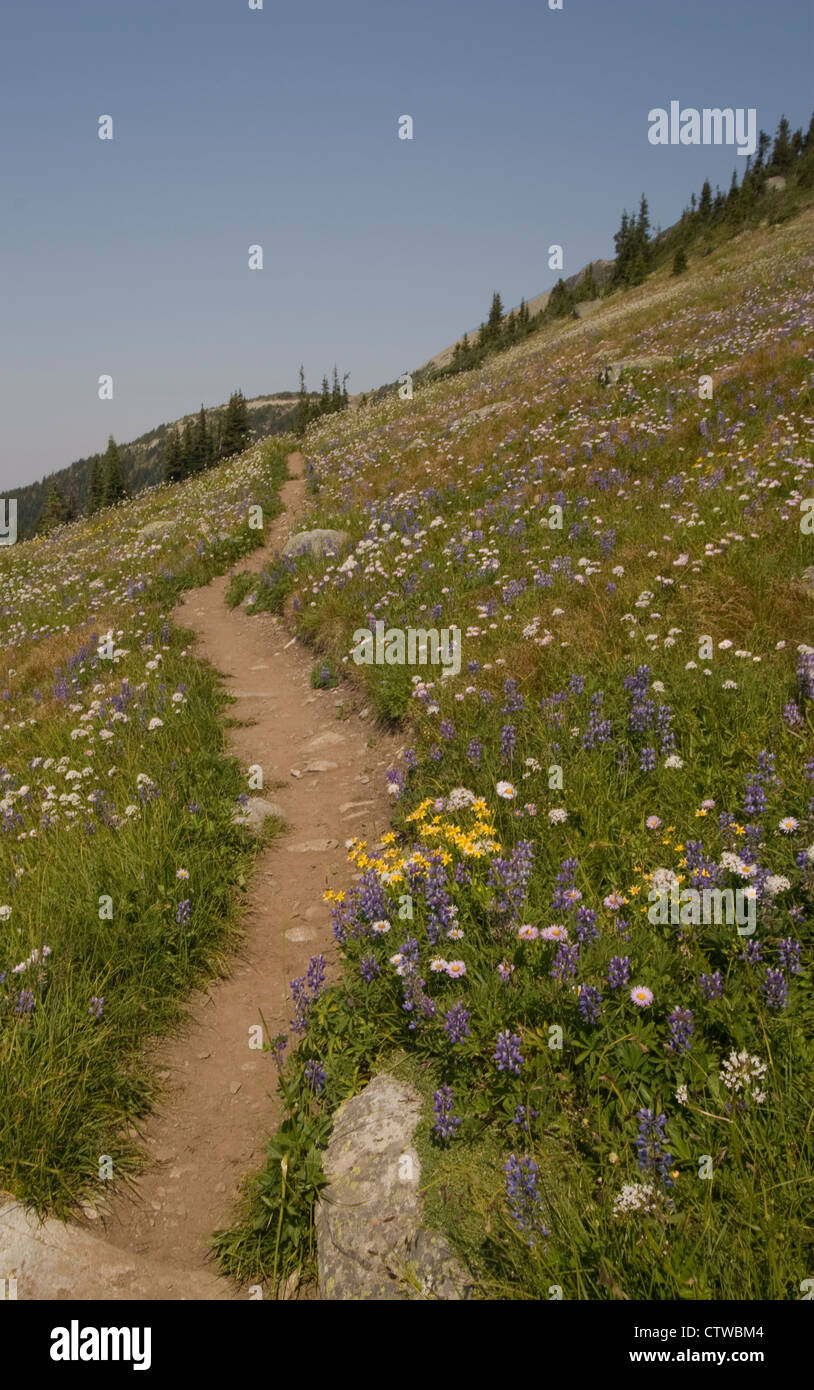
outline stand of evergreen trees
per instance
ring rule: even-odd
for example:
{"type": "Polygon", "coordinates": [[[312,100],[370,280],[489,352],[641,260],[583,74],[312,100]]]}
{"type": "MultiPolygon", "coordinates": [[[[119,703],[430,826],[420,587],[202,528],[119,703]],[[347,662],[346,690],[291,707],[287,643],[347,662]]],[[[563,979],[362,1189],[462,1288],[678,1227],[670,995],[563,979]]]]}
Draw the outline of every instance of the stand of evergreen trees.
{"type": "Polygon", "coordinates": [[[697,199],[694,193],[680,220],[667,230],[652,233],[647,199],[643,193],[637,214],[623,212],[620,227],[614,238],[616,256],[613,274],[599,287],[591,264],[577,283],[558,279],[542,312],[531,316],[524,300],[518,310],[505,315],[499,293],[493,295],[489,315],[472,341],[466,334],[454,347],[451,363],[415,374],[418,380],[435,379],[477,367],[489,356],[514,344],[552,320],[571,316],[577,304],[612,292],[618,288],[640,284],[650,272],[668,263],[676,276],[688,269],[688,250],[700,241],[703,255],[711,251],[713,242],[722,241],[768,216],[770,224],[793,216],[802,203],[805,192],[814,188],[814,114],[805,135],[801,128],[793,133],[785,116],[780,120],[774,141],[761,130],[754,159],[748,158],[741,184],[735,172],[727,195],[705,182],[697,199]],[[775,175],[786,178],[787,190],[771,194],[772,203],[766,204],[766,181],[775,175]]]}
{"type": "Polygon", "coordinates": [[[224,459],[241,452],[247,447],[251,433],[247,403],[241,390],[232,393],[220,420],[209,422],[203,404],[195,420],[190,416],[185,422],[182,430],[175,428],[169,432],[164,452],[164,474],[166,482],[176,482],[208,469],[224,459]]]}
{"type": "MultiPolygon", "coordinates": [[[[86,513],[89,517],[104,507],[127,498],[130,494],[126,478],[125,460],[114,438],[110,435],[107,449],[104,455],[96,454],[90,461],[90,470],[86,513]]],[[[72,479],[65,494],[54,481],[50,485],[36,525],[36,534],[47,534],[58,526],[76,519],[80,514],[80,507],[74,483],[72,479]]]]}
{"type": "Polygon", "coordinates": [[[349,403],[347,384],[349,373],[345,373],[340,382],[337,366],[333,368],[332,384],[330,386],[327,377],[323,375],[320,394],[307,392],[303,364],[299,369],[298,403],[296,418],[296,432],[301,438],[305,433],[309,424],[327,415],[346,409],[349,403]]]}

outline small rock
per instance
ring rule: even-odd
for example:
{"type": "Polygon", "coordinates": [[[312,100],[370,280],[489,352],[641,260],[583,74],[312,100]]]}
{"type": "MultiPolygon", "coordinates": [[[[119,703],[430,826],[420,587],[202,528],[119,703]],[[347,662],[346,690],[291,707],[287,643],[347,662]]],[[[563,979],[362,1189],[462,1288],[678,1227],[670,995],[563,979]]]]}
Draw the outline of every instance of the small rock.
{"type": "Polygon", "coordinates": [[[323,839],[319,840],[312,840],[293,845],[286,846],[287,852],[318,853],[324,853],[338,846],[338,841],[331,839],[323,839]]]}
{"type": "Polygon", "coordinates": [[[307,764],[303,770],[306,773],[321,773],[334,770],[338,767],[337,763],[325,760],[316,760],[307,764]]]}
{"type": "Polygon", "coordinates": [[[202,1051],[197,1054],[198,1060],[205,1060],[211,1058],[211,1051],[202,1051]]]}
{"type": "Polygon", "coordinates": [[[315,937],[316,933],[314,931],[304,927],[295,927],[285,932],[286,939],[294,943],[299,943],[311,940],[315,937]]]}
{"type": "Polygon", "coordinates": [[[237,1094],[241,1088],[241,1083],[233,1080],[229,1087],[230,1092],[233,1096],[237,1094]]]}
{"type": "Polygon", "coordinates": [[[342,817],[348,813],[375,805],[375,801],[371,800],[354,801],[343,803],[339,806],[339,812],[342,817]]]}

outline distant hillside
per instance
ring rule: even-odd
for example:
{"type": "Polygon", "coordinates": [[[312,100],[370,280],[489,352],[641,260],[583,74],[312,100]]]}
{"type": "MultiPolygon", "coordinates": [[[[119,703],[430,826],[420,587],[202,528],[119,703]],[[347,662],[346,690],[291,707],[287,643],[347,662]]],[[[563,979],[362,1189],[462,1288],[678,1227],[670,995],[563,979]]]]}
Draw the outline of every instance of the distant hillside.
{"type": "MultiPolygon", "coordinates": [[[[17,499],[18,534],[23,537],[32,536],[48,491],[54,483],[66,498],[72,502],[77,512],[84,512],[86,507],[91,459],[88,455],[38,481],[10,491],[8,495],[17,499]]],[[[131,492],[135,493],[150,485],[163,481],[163,457],[167,434],[175,427],[182,429],[185,421],[199,417],[196,411],[177,420],[160,424],[129,443],[119,444],[125,463],[126,480],[131,492]]],[[[290,391],[247,400],[252,427],[252,442],[270,435],[286,433],[294,428],[297,396],[290,391]]],[[[225,404],[206,409],[207,423],[213,424],[225,409],[225,404]]],[[[99,441],[101,450],[105,447],[106,441],[99,441]]]]}

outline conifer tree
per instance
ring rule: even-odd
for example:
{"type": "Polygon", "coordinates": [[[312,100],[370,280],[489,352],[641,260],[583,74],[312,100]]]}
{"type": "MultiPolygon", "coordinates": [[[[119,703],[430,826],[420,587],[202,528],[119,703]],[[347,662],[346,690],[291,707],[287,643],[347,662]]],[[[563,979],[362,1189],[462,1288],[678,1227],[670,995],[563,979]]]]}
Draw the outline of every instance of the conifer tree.
{"type": "Polygon", "coordinates": [[[331,412],[339,410],[342,404],[342,396],[337,367],[334,363],[333,371],[332,386],[330,396],[330,408],[331,412]]]}
{"type": "Polygon", "coordinates": [[[784,115],[779,122],[771,158],[771,168],[777,174],[785,174],[790,167],[792,159],[790,123],[784,115]]]}
{"type": "Polygon", "coordinates": [[[104,504],[108,506],[126,498],[128,494],[123,461],[119,450],[112,435],[110,435],[104,462],[104,504]]]}
{"type": "Polygon", "coordinates": [[[105,477],[103,460],[101,455],[95,454],[90,461],[90,469],[87,508],[87,515],[92,515],[99,511],[105,504],[105,477]]]}
{"type": "Polygon", "coordinates": [[[487,337],[493,340],[499,336],[504,315],[503,307],[501,297],[498,293],[494,293],[492,299],[490,310],[487,321],[487,337]]]}
{"type": "Polygon", "coordinates": [[[686,253],[683,247],[679,247],[675,254],[672,269],[672,275],[678,276],[687,270],[688,266],[686,253]]]}
{"type": "Polygon", "coordinates": [[[38,520],[36,529],[37,533],[42,535],[47,534],[65,521],[66,517],[66,506],[62,493],[55,483],[51,482],[38,520]]]}
{"type": "Polygon", "coordinates": [[[305,436],[310,414],[310,404],[307,392],[303,365],[301,362],[299,370],[299,381],[296,426],[296,432],[299,437],[305,436]]]}
{"type": "Polygon", "coordinates": [[[212,462],[211,449],[211,438],[208,430],[205,410],[202,403],[200,410],[195,434],[194,461],[194,471],[202,471],[208,468],[212,462]]]}
{"type": "Polygon", "coordinates": [[[183,464],[183,455],[181,439],[176,426],[168,433],[164,456],[164,473],[165,481],[169,483],[177,482],[184,477],[183,464]]]}
{"type": "Polygon", "coordinates": [[[712,210],[712,192],[709,180],[707,178],[702,187],[698,208],[699,216],[704,220],[708,219],[712,210]]]}
{"type": "Polygon", "coordinates": [[[181,439],[181,471],[180,475],[182,479],[189,477],[194,470],[196,453],[195,444],[195,431],[192,417],[188,417],[184,423],[181,439]]]}

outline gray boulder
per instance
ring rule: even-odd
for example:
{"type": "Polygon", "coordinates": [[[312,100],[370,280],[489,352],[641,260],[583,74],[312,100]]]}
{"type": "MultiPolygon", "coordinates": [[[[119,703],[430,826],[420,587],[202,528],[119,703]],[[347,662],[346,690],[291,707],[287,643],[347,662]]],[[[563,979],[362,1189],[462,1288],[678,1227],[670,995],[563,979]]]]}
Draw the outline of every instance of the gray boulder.
{"type": "Polygon", "coordinates": [[[814,566],[809,566],[802,572],[801,581],[804,588],[810,596],[814,596],[814,566]]]}
{"type": "Polygon", "coordinates": [[[282,556],[295,556],[305,554],[317,557],[330,553],[338,553],[350,538],[346,531],[329,529],[314,529],[293,534],[286,541],[282,549],[282,556]]]}
{"type": "Polygon", "coordinates": [[[573,312],[573,317],[578,320],[585,319],[592,316],[598,311],[602,304],[602,298],[578,302],[574,307],[573,312]]]}
{"type": "Polygon", "coordinates": [[[357,1096],[345,1102],[336,1112],[331,1140],[323,1156],[323,1169],[329,1181],[315,1209],[320,1293],[323,1300],[404,1300],[423,1299],[460,1300],[472,1297],[472,1281],[452,1253],[443,1235],[421,1228],[420,1162],[412,1139],[423,1112],[421,1097],[411,1085],[381,1073],[357,1096]]]}
{"type": "Polygon", "coordinates": [[[262,830],[266,818],[272,816],[283,819],[283,811],[279,805],[262,797],[255,797],[250,799],[246,807],[236,812],[233,818],[235,823],[244,826],[251,831],[258,833],[262,830]]]}
{"type": "Polygon", "coordinates": [[[617,383],[624,372],[640,370],[666,365],[672,362],[672,357],[661,354],[651,354],[646,356],[630,357],[604,364],[598,374],[598,380],[601,385],[612,385],[617,383]]]}
{"type": "Polygon", "coordinates": [[[765,188],[770,191],[775,192],[779,192],[784,191],[787,185],[787,181],[785,177],[778,175],[767,178],[765,182],[765,188]]]}

